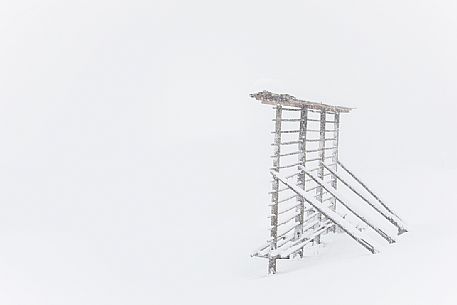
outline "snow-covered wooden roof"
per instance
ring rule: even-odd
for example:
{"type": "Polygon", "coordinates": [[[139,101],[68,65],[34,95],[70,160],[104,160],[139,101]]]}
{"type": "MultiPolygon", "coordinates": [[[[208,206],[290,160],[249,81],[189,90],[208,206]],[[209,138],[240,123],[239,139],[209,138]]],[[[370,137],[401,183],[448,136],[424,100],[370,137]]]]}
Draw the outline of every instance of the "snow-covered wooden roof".
{"type": "Polygon", "coordinates": [[[277,94],[269,92],[264,90],[264,91],[249,95],[253,98],[262,102],[263,104],[278,105],[293,107],[305,107],[312,109],[328,111],[333,112],[350,112],[353,108],[344,107],[340,106],[334,106],[316,102],[312,102],[298,99],[288,94],[277,94]]]}

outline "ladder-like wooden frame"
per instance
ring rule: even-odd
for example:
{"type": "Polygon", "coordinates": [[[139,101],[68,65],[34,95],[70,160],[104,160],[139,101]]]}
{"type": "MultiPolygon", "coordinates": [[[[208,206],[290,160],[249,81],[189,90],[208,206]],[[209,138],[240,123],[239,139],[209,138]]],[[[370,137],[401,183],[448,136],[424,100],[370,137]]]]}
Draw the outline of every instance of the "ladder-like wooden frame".
{"type": "Polygon", "coordinates": [[[389,243],[395,242],[395,238],[381,229],[354,208],[337,190],[338,181],[347,187],[366,203],[398,229],[399,234],[408,231],[398,216],[358,178],[338,161],[338,152],[340,125],[340,114],[351,112],[351,108],[305,101],[286,94],[276,94],[264,91],[250,95],[264,104],[273,105],[275,111],[273,136],[274,136],[271,174],[273,178],[272,183],[270,210],[270,238],[267,243],[255,251],[252,255],[268,259],[268,272],[273,275],[277,269],[277,259],[291,258],[296,256],[303,257],[303,247],[321,243],[321,235],[336,231],[337,226],[372,253],[378,252],[377,244],[337,213],[339,204],[389,243]],[[339,166],[376,199],[376,203],[366,197],[337,172],[339,166]],[[292,151],[293,146],[297,149],[292,151]]]}

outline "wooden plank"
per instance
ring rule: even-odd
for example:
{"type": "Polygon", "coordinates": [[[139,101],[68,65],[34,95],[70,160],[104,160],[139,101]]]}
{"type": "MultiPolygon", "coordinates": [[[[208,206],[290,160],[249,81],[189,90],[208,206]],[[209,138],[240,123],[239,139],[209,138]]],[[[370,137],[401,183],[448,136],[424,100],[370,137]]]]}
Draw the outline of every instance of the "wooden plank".
{"type": "Polygon", "coordinates": [[[262,91],[254,94],[249,95],[253,98],[260,101],[264,104],[274,105],[278,106],[295,107],[306,107],[310,109],[327,111],[328,112],[350,112],[353,108],[338,106],[326,105],[328,104],[300,100],[290,95],[286,94],[277,94],[266,91],[262,91]]]}

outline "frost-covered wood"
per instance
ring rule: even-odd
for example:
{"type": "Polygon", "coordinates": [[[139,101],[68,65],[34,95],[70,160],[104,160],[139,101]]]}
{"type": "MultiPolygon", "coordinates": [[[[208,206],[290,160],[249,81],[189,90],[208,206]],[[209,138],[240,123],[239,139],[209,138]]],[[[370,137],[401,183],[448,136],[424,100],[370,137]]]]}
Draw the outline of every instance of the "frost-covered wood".
{"type": "MultiPolygon", "coordinates": [[[[277,271],[277,259],[285,259],[297,256],[303,257],[304,249],[325,240],[325,236],[339,227],[359,243],[371,252],[376,252],[378,248],[371,239],[358,230],[361,224],[370,228],[384,239],[391,243],[395,240],[390,234],[385,232],[371,219],[357,209],[353,202],[344,198],[339,191],[342,187],[348,187],[353,190],[357,189],[347,183],[342,183],[338,188],[339,178],[337,172],[339,161],[339,147],[340,114],[350,112],[351,108],[312,102],[301,100],[287,94],[276,94],[266,91],[250,95],[264,104],[273,105],[275,110],[273,135],[274,139],[271,145],[273,149],[271,156],[273,165],[270,170],[278,175],[273,175],[271,197],[268,229],[270,236],[264,245],[251,254],[268,259],[268,271],[271,275],[277,271]],[[360,223],[350,223],[337,213],[337,203],[346,210],[355,215],[355,220],[360,223]]],[[[347,172],[373,197],[376,204],[380,204],[380,209],[385,210],[389,217],[395,221],[400,219],[364,184],[350,172],[347,172]]],[[[399,233],[407,231],[403,225],[399,229],[399,233]]]]}
{"type": "MultiPolygon", "coordinates": [[[[337,164],[338,160],[338,151],[339,131],[339,127],[340,115],[339,113],[335,113],[333,122],[335,126],[334,125],[335,131],[334,150],[332,156],[332,162],[333,164],[337,164]]],[[[337,190],[337,179],[333,174],[332,177],[332,187],[337,190]]],[[[336,211],[337,203],[336,198],[333,202],[334,206],[333,205],[333,210],[336,211]]],[[[335,166],[335,171],[337,171],[337,166],[335,166]]]]}
{"type": "Polygon", "coordinates": [[[289,257],[292,254],[303,249],[304,246],[311,242],[318,236],[324,232],[328,229],[334,225],[331,221],[328,221],[323,223],[321,222],[316,230],[312,231],[311,234],[308,234],[303,237],[299,240],[300,242],[295,243],[295,244],[286,250],[280,253],[280,257],[285,258],[289,257]]]}
{"type": "Polygon", "coordinates": [[[283,183],[287,185],[294,191],[301,196],[310,204],[317,210],[331,220],[356,241],[361,245],[372,253],[378,253],[379,251],[377,246],[375,242],[373,241],[362,232],[359,231],[354,225],[322,203],[318,201],[312,197],[308,196],[305,191],[287,182],[287,180],[283,177],[279,173],[274,171],[270,171],[273,176],[278,179],[283,183]]]}
{"type": "MultiPolygon", "coordinates": [[[[320,130],[319,137],[320,141],[319,142],[319,158],[315,158],[322,162],[320,162],[318,166],[319,170],[318,168],[317,174],[322,180],[324,176],[324,168],[322,164],[325,160],[325,129],[326,113],[325,111],[321,111],[320,115],[319,130],[320,130]]],[[[316,190],[316,200],[322,202],[323,198],[323,189],[322,187],[319,183],[318,186],[316,190]]],[[[316,244],[320,244],[320,235],[317,235],[315,239],[316,244]]],[[[317,217],[322,218],[321,214],[317,217]]],[[[315,229],[317,230],[318,225],[315,229]]]]}
{"type": "MultiPolygon", "coordinates": [[[[308,108],[302,108],[300,115],[300,128],[298,149],[300,153],[298,159],[300,165],[305,166],[306,160],[306,134],[307,130],[308,108]]],[[[304,231],[303,227],[304,219],[305,207],[305,203],[304,199],[300,196],[298,196],[299,207],[296,209],[299,211],[299,215],[297,216],[296,221],[300,224],[295,230],[295,239],[300,239],[304,231]]],[[[306,177],[305,173],[300,170],[299,169],[298,174],[297,182],[299,187],[304,190],[305,188],[306,177]]],[[[298,253],[300,257],[303,257],[303,253],[302,248],[298,253]]]]}
{"type": "MultiPolygon", "coordinates": [[[[270,250],[276,249],[278,220],[278,212],[279,182],[277,178],[274,178],[272,185],[272,197],[271,214],[270,223],[271,227],[270,234],[272,240],[270,246],[270,250]]],[[[278,171],[280,167],[280,154],[281,132],[281,126],[282,108],[279,104],[276,108],[275,125],[275,134],[274,143],[276,144],[274,147],[274,155],[276,156],[273,160],[273,168],[278,171]]],[[[276,257],[269,257],[269,262],[268,271],[270,275],[276,273],[276,257]]]]}
{"type": "Polygon", "coordinates": [[[306,169],[303,169],[306,174],[308,175],[328,192],[349,211],[367,225],[371,228],[382,237],[390,243],[394,243],[395,239],[391,236],[375,225],[374,226],[374,222],[361,215],[355,208],[348,204],[348,201],[335,189],[331,186],[326,185],[322,179],[315,175],[306,171],[306,169]]]}
{"type": "Polygon", "coordinates": [[[286,94],[277,94],[265,91],[249,95],[265,104],[276,105],[288,106],[293,107],[300,107],[298,108],[306,107],[309,109],[328,111],[337,112],[348,112],[352,110],[352,108],[337,106],[333,106],[320,103],[301,100],[298,99],[293,96],[286,94]]]}
{"type": "MultiPolygon", "coordinates": [[[[377,195],[363,182],[349,170],[339,161],[338,162],[338,163],[341,167],[343,169],[350,175],[366,190],[382,205],[385,209],[401,220],[399,216],[379,198],[379,196],[377,195]]],[[[408,232],[406,230],[406,228],[403,229],[405,230],[400,233],[408,232]]]]}
{"type": "Polygon", "coordinates": [[[344,179],[337,174],[331,169],[324,165],[326,168],[328,170],[339,180],[364,201],[375,210],[380,214],[392,224],[398,228],[400,234],[403,232],[407,232],[407,230],[405,226],[402,222],[397,216],[386,210],[383,211],[382,208],[378,207],[378,206],[368,199],[358,191],[344,179]]]}

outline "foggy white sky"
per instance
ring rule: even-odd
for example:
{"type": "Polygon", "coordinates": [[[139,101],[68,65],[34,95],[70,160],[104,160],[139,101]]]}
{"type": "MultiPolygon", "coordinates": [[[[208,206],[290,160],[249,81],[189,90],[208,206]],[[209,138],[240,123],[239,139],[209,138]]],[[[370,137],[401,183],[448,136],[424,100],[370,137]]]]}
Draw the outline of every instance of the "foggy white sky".
{"type": "Polygon", "coordinates": [[[363,166],[373,166],[372,158],[386,158],[394,167],[413,166],[418,163],[431,166],[455,166],[456,144],[454,137],[456,104],[457,38],[456,3],[451,1],[287,1],[268,3],[264,1],[215,2],[211,1],[136,1],[2,1],[0,5],[0,63],[1,99],[3,106],[0,131],[4,146],[0,160],[5,164],[16,158],[31,158],[31,165],[42,158],[61,158],[62,153],[75,153],[61,144],[52,149],[57,138],[70,146],[85,143],[95,134],[116,148],[115,140],[132,142],[131,137],[143,138],[137,144],[143,159],[149,159],[153,149],[151,140],[162,142],[160,148],[173,150],[177,141],[185,143],[217,136],[236,138],[267,150],[270,110],[251,101],[247,94],[263,89],[289,93],[301,98],[357,107],[356,111],[343,118],[342,156],[356,160],[363,166]],[[85,132],[74,126],[65,131],[55,129],[60,123],[71,124],[71,119],[87,121],[85,132]],[[36,153],[33,157],[25,152],[33,149],[36,153]]]}

